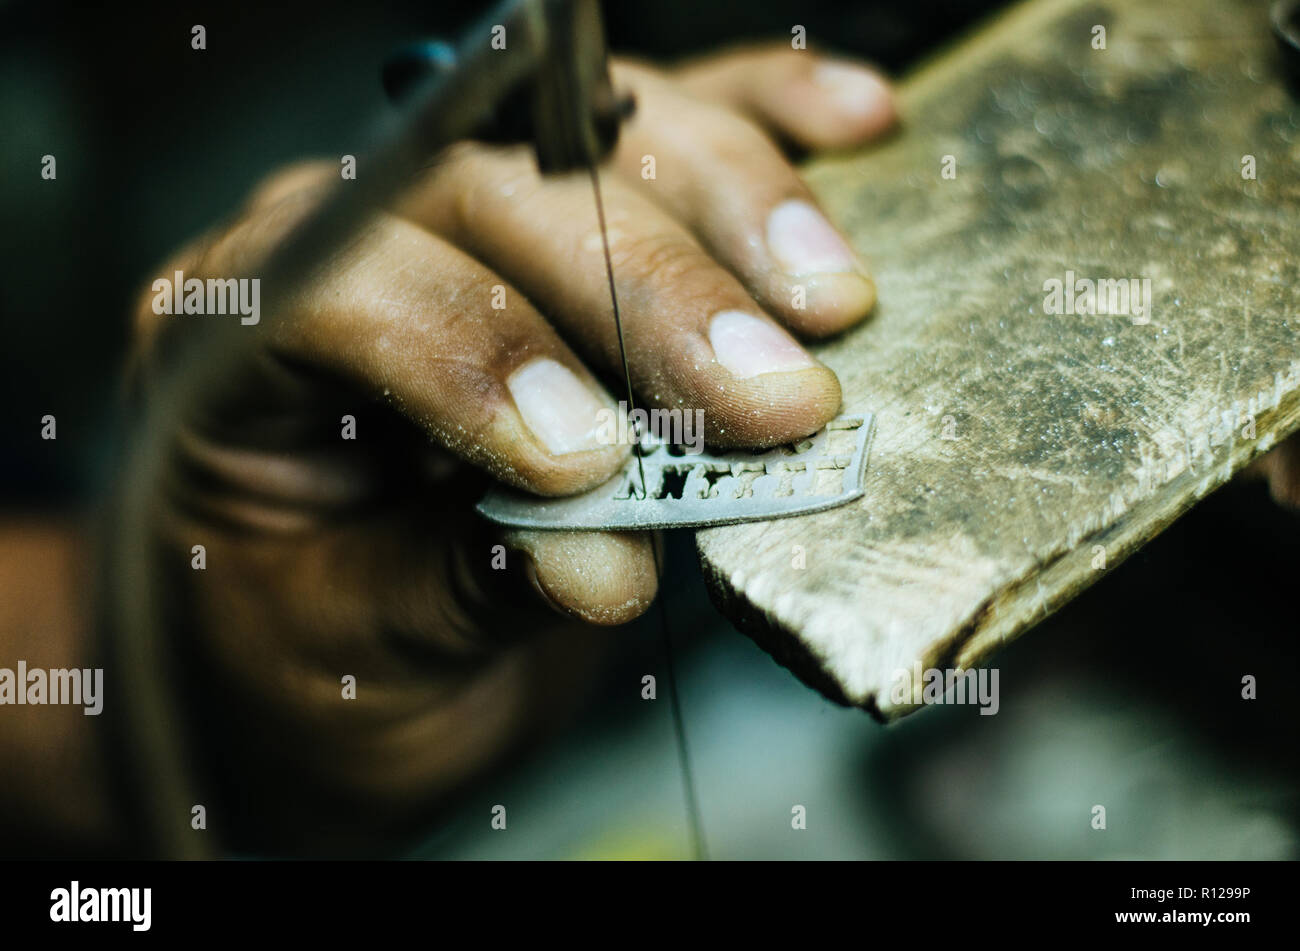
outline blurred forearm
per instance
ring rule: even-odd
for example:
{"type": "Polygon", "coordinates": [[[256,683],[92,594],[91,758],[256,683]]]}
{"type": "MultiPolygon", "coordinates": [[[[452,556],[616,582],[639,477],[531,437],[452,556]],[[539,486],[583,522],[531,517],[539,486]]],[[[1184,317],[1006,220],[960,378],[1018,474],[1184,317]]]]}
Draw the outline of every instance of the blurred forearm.
{"type": "MultiPolygon", "coordinates": [[[[113,848],[115,824],[108,783],[101,716],[87,716],[81,704],[16,704],[16,692],[0,708],[0,853],[49,854],[69,850],[82,855],[113,848]]],[[[20,661],[29,669],[82,669],[95,666],[90,598],[92,575],[87,534],[70,519],[8,518],[0,521],[0,668],[16,672],[20,661]]],[[[26,689],[24,684],[13,683],[14,692],[26,689]]]]}

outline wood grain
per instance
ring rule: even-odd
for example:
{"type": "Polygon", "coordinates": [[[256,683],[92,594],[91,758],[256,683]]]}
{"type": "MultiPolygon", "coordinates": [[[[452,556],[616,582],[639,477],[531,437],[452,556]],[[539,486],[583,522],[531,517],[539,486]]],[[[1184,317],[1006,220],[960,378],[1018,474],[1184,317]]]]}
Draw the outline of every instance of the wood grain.
{"type": "Polygon", "coordinates": [[[863,499],[834,511],[783,521],[711,529],[697,534],[701,563],[722,611],[803,679],[835,699],[891,718],[915,709],[888,696],[898,668],[972,666],[1076,595],[1300,423],[1300,108],[1282,86],[1264,3],[1221,0],[1048,1],[1015,9],[902,84],[904,131],[887,145],[866,153],[823,158],[805,169],[813,188],[874,268],[881,302],[869,323],[817,351],[844,383],[845,412],[875,412],[878,429],[863,499]],[[1149,324],[1124,315],[1044,314],[1046,280],[1149,278],[1153,299],[1149,324]],[[1094,25],[1106,26],[1107,49],[1092,48],[1094,25]],[[1242,178],[1243,156],[1254,156],[1257,180],[1242,178]],[[956,178],[940,177],[945,154],[956,159],[956,178]]]}

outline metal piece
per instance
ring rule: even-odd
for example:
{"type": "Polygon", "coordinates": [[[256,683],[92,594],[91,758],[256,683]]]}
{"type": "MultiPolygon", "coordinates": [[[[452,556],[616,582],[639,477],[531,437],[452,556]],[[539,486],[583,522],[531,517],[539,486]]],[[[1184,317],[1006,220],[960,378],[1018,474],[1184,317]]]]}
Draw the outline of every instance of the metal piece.
{"type": "MultiPolygon", "coordinates": [[[[618,300],[603,203],[600,186],[598,170],[593,165],[590,170],[594,200],[601,237],[604,262],[611,299],[613,321],[615,326],[621,365],[623,372],[626,399],[632,418],[636,417],[635,395],[632,383],[624,332],[618,300]]],[[[641,484],[641,498],[647,495],[647,486],[642,453],[637,453],[636,458],[641,484]]],[[[635,432],[636,441],[639,445],[641,441],[641,432],[635,432]]]]}
{"type": "Polygon", "coordinates": [[[617,95],[609,79],[604,29],[598,0],[541,0],[525,7],[535,24],[538,45],[546,51],[530,84],[531,127],[528,137],[534,145],[540,172],[551,173],[595,166],[612,150],[618,138],[621,121],[632,114],[633,99],[617,95]]]}
{"type": "Polygon", "coordinates": [[[630,460],[621,473],[597,488],[582,495],[563,498],[540,498],[502,487],[493,487],[476,508],[488,520],[510,527],[549,530],[651,530],[724,525],[788,517],[830,509],[861,497],[874,422],[872,415],[836,417],[825,429],[798,443],[771,450],[689,453],[646,436],[639,451],[646,478],[646,498],[642,498],[636,458],[630,460]]]}
{"type": "MultiPolygon", "coordinates": [[[[707,852],[681,704],[673,655],[671,629],[665,593],[657,598],[661,632],[667,669],[667,683],[670,708],[676,741],[685,802],[690,823],[693,856],[697,860],[707,860],[707,852]]],[[[603,255],[611,302],[611,313],[616,330],[623,373],[627,403],[631,409],[632,419],[636,418],[635,401],[611,255],[598,171],[594,163],[590,169],[594,202],[601,234],[603,255]]],[[[656,592],[663,590],[659,544],[655,536],[651,535],[656,592]]],[[[648,499],[647,482],[643,452],[637,451],[635,456],[640,482],[640,491],[636,498],[643,500],[648,499]]],[[[644,440],[638,428],[635,432],[635,445],[639,451],[644,440]]]]}
{"type": "Polygon", "coordinates": [[[634,112],[634,99],[616,92],[609,78],[605,40],[598,0],[517,0],[504,6],[469,32],[458,48],[436,39],[407,45],[390,57],[381,71],[384,88],[393,102],[405,102],[439,81],[459,73],[473,80],[512,61],[527,68],[502,94],[475,98],[477,117],[466,137],[496,144],[528,143],[533,146],[541,173],[561,173],[595,166],[607,156],[617,142],[621,122],[634,112]],[[488,49],[494,25],[504,26],[508,45],[503,50],[488,49]]]}

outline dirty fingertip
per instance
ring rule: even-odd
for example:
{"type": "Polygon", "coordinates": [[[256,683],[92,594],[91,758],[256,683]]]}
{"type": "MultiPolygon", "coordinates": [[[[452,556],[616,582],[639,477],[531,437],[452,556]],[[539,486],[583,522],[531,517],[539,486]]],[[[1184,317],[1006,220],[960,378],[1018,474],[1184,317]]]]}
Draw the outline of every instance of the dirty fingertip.
{"type": "Polygon", "coordinates": [[[642,533],[551,532],[519,531],[507,536],[507,544],[526,553],[529,561],[528,575],[539,595],[553,608],[563,614],[595,625],[618,625],[635,619],[650,606],[658,589],[651,536],[642,533]]]}

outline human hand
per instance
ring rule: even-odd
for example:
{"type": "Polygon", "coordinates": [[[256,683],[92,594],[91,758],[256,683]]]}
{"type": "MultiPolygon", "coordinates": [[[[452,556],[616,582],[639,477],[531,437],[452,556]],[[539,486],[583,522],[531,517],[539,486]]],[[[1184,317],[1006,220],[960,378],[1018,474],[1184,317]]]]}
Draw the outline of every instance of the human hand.
{"type": "MultiPolygon", "coordinates": [[[[629,449],[597,438],[597,413],[616,404],[597,377],[620,378],[619,354],[590,182],[584,175],[542,180],[527,150],[464,143],[450,150],[278,316],[243,373],[176,437],[170,476],[157,508],[157,543],[176,569],[177,631],[204,677],[202,712],[222,748],[214,760],[240,775],[245,823],[342,837],[355,827],[384,830],[461,784],[534,726],[587,671],[600,640],[565,619],[611,626],[640,615],[655,595],[654,549],[644,533],[498,533],[471,512],[488,477],[546,496],[592,489],[621,469],[629,449]],[[191,549],[204,545],[205,569],[191,570],[191,549]],[[525,594],[529,583],[563,618],[525,594]],[[355,699],[343,699],[346,676],[356,677],[355,699]],[[355,419],[355,439],[345,438],[344,415],[355,419]]],[[[703,410],[706,439],[717,446],[770,447],[814,433],[840,406],[839,381],[795,340],[837,333],[865,317],[875,289],[862,264],[825,219],[772,137],[810,148],[851,146],[883,133],[896,121],[888,87],[866,68],[782,45],[707,57],[667,72],[629,61],[614,63],[613,81],[639,104],[601,181],[633,383],[641,406],[703,410]]],[[[244,274],[314,207],[339,169],[324,162],[287,169],[259,188],[234,222],[188,247],[161,272],[205,279],[244,274]]],[[[143,374],[167,334],[183,334],[187,318],[156,315],[150,291],[141,302],[136,324],[143,374]]]]}

